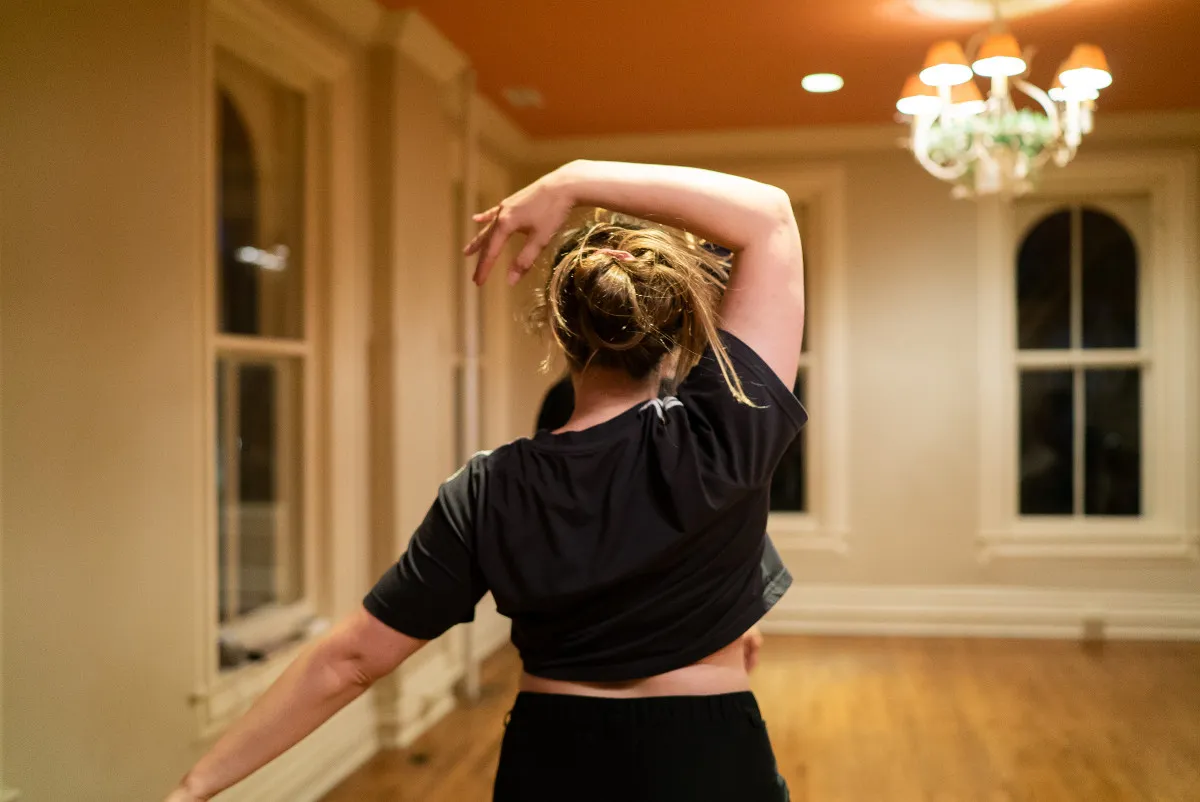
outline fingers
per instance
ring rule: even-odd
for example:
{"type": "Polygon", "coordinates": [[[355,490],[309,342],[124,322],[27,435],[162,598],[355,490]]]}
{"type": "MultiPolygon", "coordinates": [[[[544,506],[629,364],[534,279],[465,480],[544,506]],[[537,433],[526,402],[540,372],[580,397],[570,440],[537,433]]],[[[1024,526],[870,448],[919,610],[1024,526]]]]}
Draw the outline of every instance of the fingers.
{"type": "Polygon", "coordinates": [[[500,206],[496,206],[483,212],[478,213],[472,216],[472,220],[483,225],[483,227],[463,249],[463,253],[468,256],[477,252],[489,233],[489,230],[499,214],[500,206]]]}
{"type": "Polygon", "coordinates": [[[479,258],[473,279],[478,286],[485,283],[493,267],[495,262],[513,230],[506,220],[497,216],[492,222],[484,233],[484,238],[478,248],[479,258]]]}
{"type": "Polygon", "coordinates": [[[548,239],[536,232],[532,232],[522,249],[515,258],[508,272],[508,281],[510,285],[517,283],[523,275],[531,269],[538,256],[548,243],[548,239]]]}

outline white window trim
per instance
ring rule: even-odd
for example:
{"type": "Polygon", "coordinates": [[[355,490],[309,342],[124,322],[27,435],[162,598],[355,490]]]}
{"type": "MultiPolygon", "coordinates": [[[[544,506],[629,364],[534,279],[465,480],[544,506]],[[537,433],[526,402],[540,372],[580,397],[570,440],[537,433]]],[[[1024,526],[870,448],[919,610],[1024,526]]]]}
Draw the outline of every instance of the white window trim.
{"type": "Polygon", "coordinates": [[[1144,194],[1150,195],[1154,246],[1140,266],[1150,315],[1143,315],[1143,332],[1154,359],[1144,376],[1147,405],[1143,424],[1146,444],[1144,472],[1145,516],[1132,521],[1024,518],[1017,514],[1016,457],[1017,432],[1014,250],[1017,236],[1012,203],[996,198],[980,200],[978,214],[980,410],[979,558],[982,562],[997,558],[1196,559],[1200,511],[1195,487],[1200,486],[1200,417],[1194,405],[1200,394],[1200,283],[1196,280],[1197,164],[1192,152],[1094,153],[1047,177],[1033,198],[1062,199],[1065,205],[1099,195],[1144,194]]]}
{"type": "Polygon", "coordinates": [[[298,620],[345,611],[356,598],[365,561],[359,540],[366,513],[366,439],[360,425],[366,400],[364,355],[367,329],[359,310],[367,306],[363,222],[357,215],[355,154],[359,148],[353,49],[295,11],[264,0],[214,0],[208,8],[207,43],[199,57],[203,60],[203,156],[199,167],[209,179],[205,213],[204,357],[206,363],[203,490],[205,524],[198,548],[196,663],[197,686],[192,696],[202,737],[211,737],[244,711],[294,659],[303,642],[276,651],[265,660],[227,671],[219,670],[216,646],[220,627],[217,620],[218,579],[215,468],[215,356],[223,346],[281,355],[313,351],[305,379],[304,448],[313,464],[323,466],[321,482],[308,471],[303,496],[306,526],[305,559],[305,598],[296,604],[266,611],[241,625],[251,630],[292,628],[298,620]],[[215,301],[215,222],[212,218],[216,153],[211,99],[217,48],[230,52],[306,95],[309,145],[306,167],[312,199],[306,212],[307,250],[313,265],[306,276],[305,316],[313,335],[303,344],[256,338],[253,344],[217,332],[215,301]],[[358,358],[335,360],[329,354],[353,348],[358,358]],[[357,379],[365,385],[355,391],[332,391],[357,379]],[[341,537],[336,541],[325,534],[335,528],[341,537]]]}
{"type": "Polygon", "coordinates": [[[805,405],[812,419],[806,428],[807,450],[808,511],[803,513],[773,512],[768,519],[768,531],[778,549],[830,552],[842,555],[848,554],[848,384],[846,291],[847,259],[846,178],[844,168],[835,164],[784,171],[742,174],[786,190],[794,204],[803,205],[808,215],[808,233],[814,244],[806,250],[818,268],[808,274],[806,314],[813,347],[802,357],[806,372],[805,405]]]}

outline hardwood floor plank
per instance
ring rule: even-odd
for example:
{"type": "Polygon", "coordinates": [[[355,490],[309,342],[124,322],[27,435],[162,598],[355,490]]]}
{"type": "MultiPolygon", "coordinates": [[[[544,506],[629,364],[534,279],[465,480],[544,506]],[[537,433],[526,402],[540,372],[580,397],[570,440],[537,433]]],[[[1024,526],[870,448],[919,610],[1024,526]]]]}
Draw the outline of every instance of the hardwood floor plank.
{"type": "MultiPolygon", "coordinates": [[[[794,802],[1200,802],[1200,643],[1122,643],[1097,646],[1070,642],[883,638],[768,637],[754,685],[794,802]]],[[[322,802],[487,802],[498,758],[504,716],[514,696],[519,662],[510,648],[490,660],[484,670],[485,698],[475,707],[455,711],[409,749],[379,754],[322,802]]]]}

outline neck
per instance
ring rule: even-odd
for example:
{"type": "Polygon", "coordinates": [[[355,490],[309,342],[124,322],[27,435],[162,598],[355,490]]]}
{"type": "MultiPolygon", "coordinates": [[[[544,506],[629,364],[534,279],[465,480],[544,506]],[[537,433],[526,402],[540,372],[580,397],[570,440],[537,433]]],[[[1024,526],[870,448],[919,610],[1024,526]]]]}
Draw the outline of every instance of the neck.
{"type": "Polygon", "coordinates": [[[600,424],[643,402],[656,398],[658,394],[659,378],[657,372],[641,380],[635,380],[622,371],[603,368],[592,367],[584,372],[576,372],[572,374],[575,397],[574,413],[562,431],[576,431],[600,424]]]}

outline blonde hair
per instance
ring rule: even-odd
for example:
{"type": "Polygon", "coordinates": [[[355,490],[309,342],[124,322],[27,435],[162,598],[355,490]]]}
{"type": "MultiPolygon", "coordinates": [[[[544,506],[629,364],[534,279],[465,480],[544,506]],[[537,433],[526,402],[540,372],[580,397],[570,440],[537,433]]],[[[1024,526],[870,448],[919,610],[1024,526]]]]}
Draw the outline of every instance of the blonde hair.
{"type": "Polygon", "coordinates": [[[739,402],[752,406],[718,333],[718,309],[728,276],[728,266],[692,237],[600,210],[590,222],[566,233],[550,267],[544,288],[538,292],[531,318],[534,328],[547,331],[566,357],[572,369],[582,371],[593,365],[623,370],[634,379],[644,379],[673,351],[680,353],[676,377],[683,378],[710,345],[730,392],[739,402]]]}

